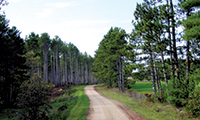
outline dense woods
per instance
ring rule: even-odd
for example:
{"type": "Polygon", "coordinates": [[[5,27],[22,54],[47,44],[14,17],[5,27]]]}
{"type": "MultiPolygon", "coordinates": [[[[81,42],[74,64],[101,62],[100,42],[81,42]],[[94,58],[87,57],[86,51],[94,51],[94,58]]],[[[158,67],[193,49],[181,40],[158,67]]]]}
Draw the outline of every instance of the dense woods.
{"type": "MultiPolygon", "coordinates": [[[[20,36],[19,30],[15,27],[10,27],[5,14],[0,14],[0,90],[0,110],[3,108],[13,107],[21,94],[17,97],[18,93],[22,93],[22,88],[26,89],[30,81],[33,81],[35,87],[37,87],[37,82],[35,83],[33,79],[35,77],[46,84],[52,83],[57,87],[65,85],[71,86],[72,85],[104,83],[109,87],[118,87],[120,91],[125,92],[123,91],[136,81],[148,80],[152,82],[154,98],[159,98],[160,102],[166,102],[172,104],[177,107],[184,107],[194,116],[200,116],[200,86],[199,82],[200,74],[200,61],[199,57],[200,47],[200,13],[199,9],[200,5],[200,0],[179,0],[176,6],[172,0],[168,0],[164,1],[160,0],[144,0],[141,4],[137,3],[136,9],[133,13],[134,18],[132,22],[133,31],[129,34],[123,29],[119,27],[111,27],[100,42],[94,58],[86,53],[81,53],[77,47],[72,43],[63,42],[59,36],[55,36],[52,40],[48,33],[39,34],[32,32],[23,39],[20,36]]],[[[8,4],[3,0],[0,3],[2,5],[8,4]]]]}

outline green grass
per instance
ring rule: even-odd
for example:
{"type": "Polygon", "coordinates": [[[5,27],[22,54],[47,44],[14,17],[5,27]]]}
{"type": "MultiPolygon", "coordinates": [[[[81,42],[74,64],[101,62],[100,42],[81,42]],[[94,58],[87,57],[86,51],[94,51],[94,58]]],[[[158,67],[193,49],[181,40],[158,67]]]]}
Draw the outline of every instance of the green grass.
{"type": "MultiPolygon", "coordinates": [[[[150,120],[175,120],[180,119],[185,120],[190,119],[187,117],[188,115],[183,108],[182,112],[178,112],[175,107],[171,106],[170,107],[167,103],[165,104],[160,103],[156,102],[156,103],[149,102],[145,100],[137,100],[131,97],[127,96],[123,93],[122,93],[115,89],[107,89],[106,87],[98,86],[97,88],[99,92],[110,98],[121,102],[125,104],[129,109],[134,111],[141,115],[150,120]]],[[[148,86],[146,90],[147,91],[149,91],[148,86]]],[[[139,88],[138,90],[140,90],[139,88]]]]}
{"type": "MultiPolygon", "coordinates": [[[[51,102],[52,109],[49,110],[49,114],[48,115],[50,120],[67,120],[65,119],[72,120],[84,120],[86,119],[89,108],[89,100],[87,96],[86,96],[84,92],[84,87],[87,85],[81,85],[79,86],[74,86],[68,89],[68,95],[67,93],[61,96],[60,96],[51,102]]],[[[0,120],[9,120],[8,116],[11,115],[13,115],[13,111],[20,111],[20,108],[19,110],[13,109],[5,109],[7,110],[3,110],[0,114],[0,120]]],[[[17,117],[15,117],[14,120],[17,120],[17,117]]]]}
{"type": "Polygon", "coordinates": [[[77,92],[74,94],[78,97],[77,98],[76,97],[77,101],[73,108],[70,110],[70,113],[68,117],[67,116],[67,120],[73,120],[71,119],[76,120],[84,120],[86,119],[89,108],[89,103],[90,105],[88,97],[85,95],[84,90],[83,88],[87,85],[81,85],[83,86],[79,86],[73,87],[77,89],[77,92]]]}
{"type": "Polygon", "coordinates": [[[148,93],[153,93],[153,88],[152,90],[153,85],[152,87],[152,82],[136,82],[135,84],[131,86],[134,90],[135,91],[139,93],[143,93],[141,94],[148,93]]]}
{"type": "Polygon", "coordinates": [[[69,120],[73,119],[74,120],[85,120],[89,109],[89,102],[88,98],[85,94],[84,91],[84,87],[87,85],[82,85],[78,86],[74,86],[70,88],[70,91],[74,91],[69,93],[72,93],[69,95],[65,94],[64,96],[61,96],[57,98],[54,100],[52,105],[50,105],[54,108],[51,111],[50,115],[52,120],[58,119],[67,120],[65,119],[69,120]]]}
{"type": "MultiPolygon", "coordinates": [[[[153,90],[152,87],[153,89],[152,82],[136,82],[135,84],[131,86],[133,88],[130,90],[134,90],[134,91],[139,93],[142,94],[148,93],[149,94],[153,94],[153,90]]],[[[165,82],[161,82],[161,85],[164,86],[165,84],[165,82]]]]}

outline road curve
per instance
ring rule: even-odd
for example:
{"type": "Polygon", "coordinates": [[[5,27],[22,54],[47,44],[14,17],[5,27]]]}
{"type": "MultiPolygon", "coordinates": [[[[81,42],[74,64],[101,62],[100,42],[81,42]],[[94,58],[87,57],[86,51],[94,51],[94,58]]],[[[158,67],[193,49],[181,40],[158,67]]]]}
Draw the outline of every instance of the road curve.
{"type": "MultiPolygon", "coordinates": [[[[85,93],[89,98],[90,104],[90,108],[89,113],[87,117],[87,120],[131,120],[134,118],[130,116],[132,115],[127,114],[127,110],[126,110],[121,106],[123,105],[118,105],[112,100],[105,97],[101,95],[96,91],[95,90],[93,85],[91,86],[87,86],[84,88],[85,92],[85,93]]],[[[139,117],[135,116],[136,119],[139,117]]],[[[136,112],[135,114],[137,114],[136,112]]],[[[141,115],[140,117],[142,117],[141,115]]]]}

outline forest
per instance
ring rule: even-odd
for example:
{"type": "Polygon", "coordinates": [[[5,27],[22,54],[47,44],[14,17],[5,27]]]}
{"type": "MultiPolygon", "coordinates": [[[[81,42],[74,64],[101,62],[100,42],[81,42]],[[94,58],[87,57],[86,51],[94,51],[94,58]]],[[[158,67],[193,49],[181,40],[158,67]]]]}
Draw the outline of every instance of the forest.
{"type": "MultiPolygon", "coordinates": [[[[70,86],[74,85],[87,84],[92,84],[97,82],[97,79],[92,76],[92,72],[89,70],[92,68],[93,58],[85,52],[86,53],[81,53],[77,47],[72,43],[67,43],[63,42],[59,36],[55,36],[52,40],[47,32],[40,35],[32,32],[24,39],[20,37],[20,31],[14,26],[9,28],[9,20],[7,19],[5,14],[0,14],[0,37],[0,73],[0,109],[16,106],[17,99],[18,94],[21,90],[22,84],[32,78],[41,79],[47,83],[52,83],[56,87],[67,85],[70,86]]],[[[1,5],[3,6],[7,4],[7,1],[2,0],[1,5]]],[[[51,86],[44,89],[50,88],[50,90],[51,86]]],[[[26,90],[26,88],[23,89],[26,90]]]]}
{"type": "Polygon", "coordinates": [[[200,87],[199,81],[200,63],[199,55],[200,29],[200,13],[199,9],[200,5],[200,0],[179,0],[177,4],[174,4],[172,0],[168,0],[164,1],[160,0],[144,0],[141,4],[137,3],[136,9],[133,13],[134,18],[132,21],[133,28],[132,33],[128,34],[124,29],[117,27],[111,27],[100,43],[95,55],[92,69],[94,72],[93,76],[111,88],[114,87],[118,87],[120,91],[124,92],[124,88],[130,88],[135,82],[144,80],[148,81],[152,81],[153,91],[154,95],[149,99],[153,102],[156,97],[161,102],[170,103],[177,107],[186,107],[187,111],[195,116],[200,116],[200,93],[199,95],[200,87]]]}
{"type": "MultiPolygon", "coordinates": [[[[14,26],[9,28],[9,21],[4,13],[0,15],[0,85],[0,110],[5,108],[14,107],[22,105],[26,106],[25,102],[22,104],[17,102],[28,96],[23,96],[29,89],[31,94],[32,92],[30,88],[34,87],[46,91],[43,95],[36,98],[41,98],[48,95],[53,87],[68,86],[86,84],[102,83],[106,85],[110,88],[117,87],[123,92],[138,81],[152,81],[153,93],[149,98],[153,103],[156,99],[160,102],[165,103],[169,103],[177,107],[185,107],[189,113],[196,117],[200,115],[200,60],[199,56],[200,48],[200,13],[199,9],[200,5],[200,0],[179,0],[176,4],[171,0],[161,1],[163,0],[144,0],[141,4],[137,3],[135,12],[133,10],[132,32],[128,33],[123,29],[119,27],[111,27],[103,37],[95,54],[94,58],[86,53],[81,53],[77,47],[72,43],[64,43],[58,35],[51,39],[48,33],[39,34],[32,32],[24,39],[20,37],[20,31],[14,26]]],[[[7,1],[1,0],[1,6],[7,5],[7,1]]]]}

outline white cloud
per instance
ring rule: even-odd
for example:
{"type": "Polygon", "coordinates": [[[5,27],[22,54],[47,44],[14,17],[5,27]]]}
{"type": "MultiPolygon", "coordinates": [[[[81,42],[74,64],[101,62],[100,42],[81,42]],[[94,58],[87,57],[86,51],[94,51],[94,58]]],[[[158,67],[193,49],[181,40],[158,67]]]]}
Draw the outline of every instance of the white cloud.
{"type": "Polygon", "coordinates": [[[62,8],[67,7],[73,5],[73,2],[69,3],[65,2],[62,2],[58,3],[48,3],[45,5],[49,6],[53,6],[58,8],[62,8]]]}
{"type": "Polygon", "coordinates": [[[45,18],[50,16],[53,12],[53,10],[51,9],[44,9],[43,12],[39,13],[35,13],[37,19],[38,18],[45,18]]]}

